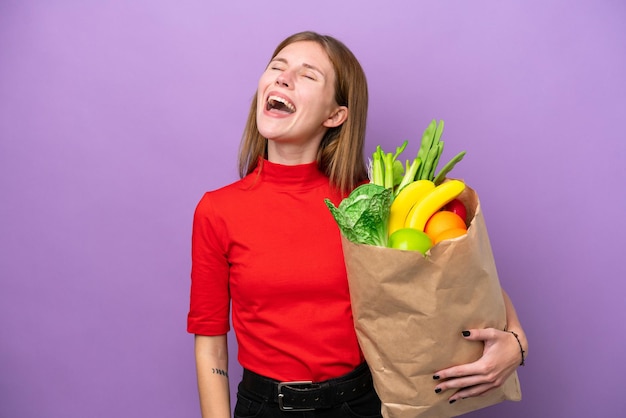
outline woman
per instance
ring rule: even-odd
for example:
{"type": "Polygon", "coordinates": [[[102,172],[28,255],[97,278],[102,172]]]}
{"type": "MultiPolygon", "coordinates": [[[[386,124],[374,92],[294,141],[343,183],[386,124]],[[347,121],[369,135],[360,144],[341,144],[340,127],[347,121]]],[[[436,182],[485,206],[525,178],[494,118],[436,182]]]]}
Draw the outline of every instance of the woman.
{"type": "MultiPolygon", "coordinates": [[[[338,228],[323,200],[328,197],[336,204],[366,178],[363,150],[367,109],[367,84],[361,66],[349,49],[336,39],[311,32],[304,32],[290,36],[278,46],[260,79],[244,133],[239,160],[241,180],[203,196],[195,212],[192,245],[192,283],[188,330],[195,335],[195,348],[202,417],[228,417],[230,413],[227,340],[229,307],[232,302],[232,319],[239,346],[238,360],[245,370],[237,396],[235,416],[293,416],[293,410],[311,410],[311,416],[380,416],[380,402],[373,389],[370,375],[358,345],[352,319],[346,274],[338,228]]],[[[449,400],[478,395],[500,384],[518,366],[520,353],[517,341],[507,332],[488,330],[471,330],[468,339],[484,340],[485,350],[483,358],[475,363],[438,371],[436,391],[459,388],[449,400]]],[[[525,347],[526,341],[510,301],[506,298],[509,327],[517,331],[525,347]]]]}

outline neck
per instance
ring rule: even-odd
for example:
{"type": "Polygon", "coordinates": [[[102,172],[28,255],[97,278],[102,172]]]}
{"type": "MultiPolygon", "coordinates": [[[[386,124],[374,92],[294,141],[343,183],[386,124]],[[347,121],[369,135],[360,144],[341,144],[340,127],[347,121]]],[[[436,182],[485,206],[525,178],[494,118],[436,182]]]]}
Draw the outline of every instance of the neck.
{"type": "Polygon", "coordinates": [[[299,144],[279,142],[272,140],[268,140],[268,161],[279,164],[286,165],[295,165],[312,163],[316,161],[320,141],[310,141],[304,144],[299,144]]]}

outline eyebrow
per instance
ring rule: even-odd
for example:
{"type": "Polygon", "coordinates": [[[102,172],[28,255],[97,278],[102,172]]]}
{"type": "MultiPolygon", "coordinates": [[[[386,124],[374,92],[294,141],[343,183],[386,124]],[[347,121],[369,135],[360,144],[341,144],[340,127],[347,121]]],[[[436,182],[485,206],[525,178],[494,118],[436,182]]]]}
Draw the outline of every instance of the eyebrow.
{"type": "MultiPolygon", "coordinates": [[[[313,65],[306,63],[302,63],[302,67],[309,69],[318,73],[323,77],[325,78],[325,76],[324,72],[317,67],[313,65]]],[[[288,65],[288,61],[284,58],[276,57],[271,62],[278,61],[288,65]]]]}

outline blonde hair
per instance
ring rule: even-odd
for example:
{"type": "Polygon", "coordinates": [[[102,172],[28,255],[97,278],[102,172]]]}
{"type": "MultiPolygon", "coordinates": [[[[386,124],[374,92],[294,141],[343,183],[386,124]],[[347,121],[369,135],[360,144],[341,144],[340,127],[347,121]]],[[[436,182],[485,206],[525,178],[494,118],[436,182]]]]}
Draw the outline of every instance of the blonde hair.
{"type": "MultiPolygon", "coordinates": [[[[318,43],[326,51],[335,71],[335,100],[337,104],[348,108],[348,118],[342,125],[328,130],[321,142],[317,155],[318,168],[329,177],[331,185],[343,193],[348,193],[367,178],[367,169],[363,155],[368,103],[368,93],[366,77],[360,64],[354,55],[342,42],[330,36],[307,31],[294,34],[282,41],[275,50],[270,61],[287,45],[302,41],[312,41],[318,43]]],[[[241,177],[251,173],[257,166],[261,157],[267,158],[267,140],[258,131],[256,118],[257,98],[255,93],[252,101],[239,152],[239,173],[241,177]]]]}

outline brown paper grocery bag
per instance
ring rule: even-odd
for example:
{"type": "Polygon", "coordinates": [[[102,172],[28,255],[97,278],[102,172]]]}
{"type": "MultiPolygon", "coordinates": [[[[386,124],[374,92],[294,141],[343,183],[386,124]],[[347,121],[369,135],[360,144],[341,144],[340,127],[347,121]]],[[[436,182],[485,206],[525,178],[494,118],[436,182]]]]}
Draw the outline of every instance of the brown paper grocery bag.
{"type": "Polygon", "coordinates": [[[392,249],[353,243],[342,237],[356,331],[359,342],[373,375],[375,388],[382,402],[382,413],[385,418],[443,418],[456,416],[507,400],[519,401],[522,397],[517,372],[510,376],[505,384],[483,396],[465,399],[452,404],[447,401],[449,393],[434,393],[433,372],[444,368],[477,360],[482,355],[483,343],[465,340],[461,335],[462,330],[489,327],[504,329],[506,325],[505,308],[497,271],[478,197],[473,189],[467,187],[460,198],[466,205],[471,222],[466,235],[434,246],[426,258],[417,252],[392,249]]]}

